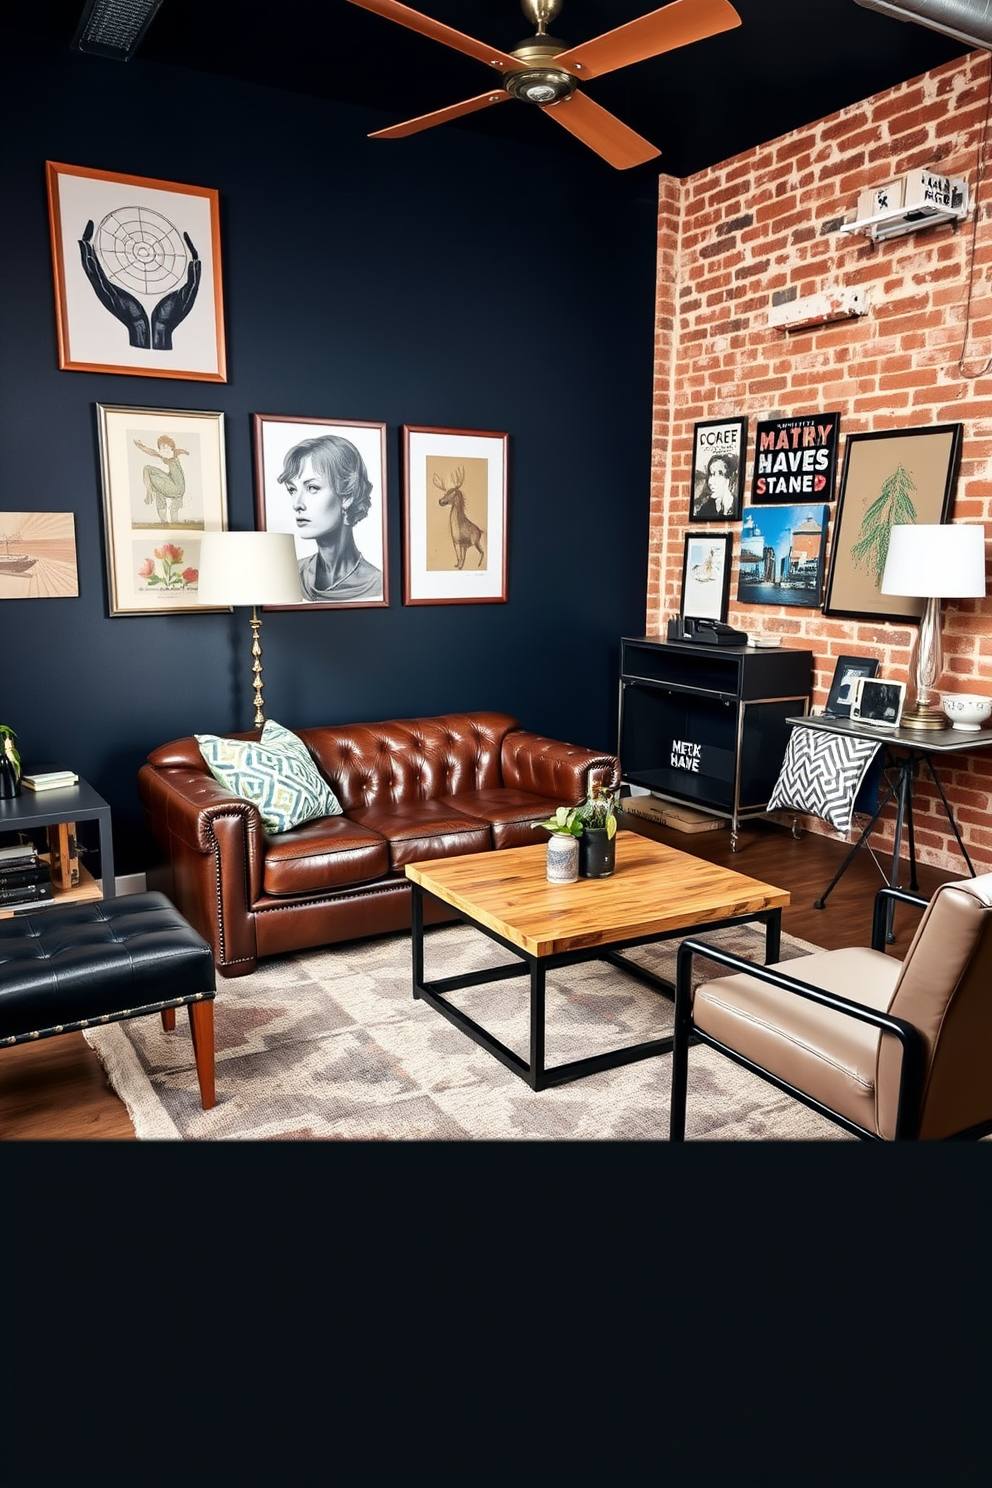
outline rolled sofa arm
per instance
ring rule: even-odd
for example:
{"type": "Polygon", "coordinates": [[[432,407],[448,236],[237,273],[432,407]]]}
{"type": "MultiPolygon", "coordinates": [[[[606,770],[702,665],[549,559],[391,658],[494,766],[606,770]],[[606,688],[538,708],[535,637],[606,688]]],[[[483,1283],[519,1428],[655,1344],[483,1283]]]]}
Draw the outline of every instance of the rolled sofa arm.
{"type": "Polygon", "coordinates": [[[138,788],[147,827],[169,867],[169,882],[164,887],[178,909],[211,945],[218,970],[229,976],[250,972],[256,964],[257,954],[251,907],[261,891],[265,831],[257,807],[227,790],[205,770],[178,765],[165,768],[146,762],[138,771],[138,788]]]}
{"type": "Polygon", "coordinates": [[[502,779],[505,786],[575,804],[586,797],[588,770],[593,769],[605,771],[604,784],[611,788],[620,787],[620,764],[617,756],[558,741],[520,729],[508,731],[502,743],[501,756],[502,779]]]}

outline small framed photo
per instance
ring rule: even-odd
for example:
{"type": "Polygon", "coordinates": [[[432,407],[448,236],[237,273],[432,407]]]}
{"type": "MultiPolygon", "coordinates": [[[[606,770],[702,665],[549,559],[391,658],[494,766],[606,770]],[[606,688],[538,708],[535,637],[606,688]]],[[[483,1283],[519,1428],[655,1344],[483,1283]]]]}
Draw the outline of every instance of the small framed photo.
{"type": "Polygon", "coordinates": [[[897,622],[921,618],[926,600],[880,593],[892,525],[910,523],[939,524],[947,521],[960,458],[963,425],[956,423],[908,429],[897,429],[847,435],[823,613],[828,616],[897,622]]]}
{"type": "Polygon", "coordinates": [[[726,623],[728,608],[732,542],[732,533],[720,533],[690,532],[685,535],[680,606],[680,618],[706,619],[726,623]]]}
{"type": "Polygon", "coordinates": [[[696,422],[693,437],[693,484],[689,518],[693,522],[731,522],[740,520],[746,455],[748,421],[746,417],[696,422]]]}
{"type": "Polygon", "coordinates": [[[219,611],[230,607],[200,605],[198,595],[200,534],[208,530],[227,530],[227,502],[223,413],[125,407],[97,404],[110,616],[170,613],[194,610],[219,611]]]}
{"type": "Polygon", "coordinates": [[[219,382],[227,382],[223,311],[218,200],[217,190],[47,161],[46,167],[60,369],[219,382]]]}
{"type": "Polygon", "coordinates": [[[879,665],[878,659],[852,656],[839,656],[837,660],[827,702],[824,711],[824,717],[850,717],[851,707],[853,701],[855,685],[860,677],[873,678],[877,676],[879,665]]]}
{"type": "Polygon", "coordinates": [[[304,597],[299,604],[262,607],[268,609],[388,607],[386,476],[386,423],[254,414],[253,421],[257,529],[293,533],[304,597]]]}
{"type": "Polygon", "coordinates": [[[856,680],[850,715],[851,722],[857,722],[886,730],[893,730],[898,728],[902,715],[907,684],[900,682],[892,682],[862,677],[856,680]]]}
{"type": "Polygon", "coordinates": [[[404,425],[403,429],[404,481],[404,605],[507,602],[507,434],[404,425]]]}

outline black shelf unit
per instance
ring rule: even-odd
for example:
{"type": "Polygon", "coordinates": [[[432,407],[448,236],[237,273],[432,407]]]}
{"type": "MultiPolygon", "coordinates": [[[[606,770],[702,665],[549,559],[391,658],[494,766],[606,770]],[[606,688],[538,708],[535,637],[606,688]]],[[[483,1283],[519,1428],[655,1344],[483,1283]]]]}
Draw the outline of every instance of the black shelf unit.
{"type": "Polygon", "coordinates": [[[790,732],[788,719],[808,712],[813,680],[813,652],[803,649],[714,646],[644,637],[621,639],[618,751],[624,783],[649,789],[655,795],[730,820],[732,850],[736,850],[739,820],[764,811],[782,765],[790,732]]]}

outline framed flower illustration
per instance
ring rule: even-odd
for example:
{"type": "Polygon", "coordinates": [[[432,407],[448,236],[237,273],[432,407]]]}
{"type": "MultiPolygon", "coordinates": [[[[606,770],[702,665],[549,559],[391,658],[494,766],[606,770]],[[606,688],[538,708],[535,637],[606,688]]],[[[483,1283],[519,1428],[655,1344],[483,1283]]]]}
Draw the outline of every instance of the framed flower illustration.
{"type": "Polygon", "coordinates": [[[102,482],[109,607],[110,616],[170,613],[193,610],[224,610],[228,606],[201,606],[198,596],[200,535],[206,530],[226,530],[227,510],[223,413],[97,405],[102,482]]]}

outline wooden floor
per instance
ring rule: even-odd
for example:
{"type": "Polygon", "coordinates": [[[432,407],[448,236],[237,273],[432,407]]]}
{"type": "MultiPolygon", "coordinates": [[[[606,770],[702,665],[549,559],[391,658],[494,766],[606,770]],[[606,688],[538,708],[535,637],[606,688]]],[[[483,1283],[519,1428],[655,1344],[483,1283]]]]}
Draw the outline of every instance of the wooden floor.
{"type": "MultiPolygon", "coordinates": [[[[806,833],[797,841],[787,829],[775,823],[759,820],[741,827],[737,853],[731,851],[728,828],[688,835],[628,816],[629,825],[651,837],[791,891],[792,903],[783,913],[784,931],[825,948],[869,943],[873,899],[878,888],[887,880],[891,862],[883,857],[877,865],[863,849],[830,894],[823,910],[813,908],[848,852],[846,843],[806,833]]],[[[134,1141],[136,1136],[123,1104],[107,1087],[101,1064],[80,1033],[73,1033],[0,1051],[0,1141],[134,1141]]],[[[893,952],[904,953],[916,923],[911,910],[897,911],[893,952]]],[[[963,875],[959,874],[920,867],[919,891],[928,896],[940,883],[963,875]]],[[[223,998],[223,979],[219,979],[218,998],[223,998]]],[[[909,888],[905,870],[900,883],[909,888]]]]}

